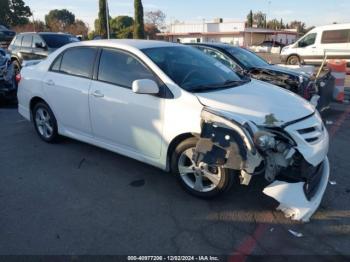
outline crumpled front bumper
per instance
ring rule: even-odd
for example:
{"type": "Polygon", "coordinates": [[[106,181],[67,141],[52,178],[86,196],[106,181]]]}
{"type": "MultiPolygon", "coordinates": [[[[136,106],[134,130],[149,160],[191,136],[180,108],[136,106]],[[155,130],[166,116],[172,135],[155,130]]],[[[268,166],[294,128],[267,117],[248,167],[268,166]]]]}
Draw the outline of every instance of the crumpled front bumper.
{"type": "Polygon", "coordinates": [[[290,218],[293,220],[299,220],[304,222],[308,222],[313,214],[315,213],[320,204],[327,187],[330,173],[329,161],[327,156],[323,162],[323,167],[321,179],[317,190],[313,197],[309,201],[305,195],[304,188],[305,182],[294,183],[290,183],[282,181],[277,180],[268,186],[263,190],[263,193],[277,200],[280,204],[277,209],[283,212],[285,216],[290,218]]]}

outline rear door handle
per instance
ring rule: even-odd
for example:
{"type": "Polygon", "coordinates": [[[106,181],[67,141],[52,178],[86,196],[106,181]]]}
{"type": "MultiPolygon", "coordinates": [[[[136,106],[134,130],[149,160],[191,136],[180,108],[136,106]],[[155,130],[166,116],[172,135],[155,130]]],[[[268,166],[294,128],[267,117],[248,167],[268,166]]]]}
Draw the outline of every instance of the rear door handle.
{"type": "Polygon", "coordinates": [[[100,90],[97,90],[93,92],[92,95],[97,98],[99,98],[104,97],[104,93],[103,95],[100,90]]]}
{"type": "Polygon", "coordinates": [[[54,81],[50,79],[51,80],[48,80],[44,83],[49,86],[54,86],[55,85],[54,81]]]}

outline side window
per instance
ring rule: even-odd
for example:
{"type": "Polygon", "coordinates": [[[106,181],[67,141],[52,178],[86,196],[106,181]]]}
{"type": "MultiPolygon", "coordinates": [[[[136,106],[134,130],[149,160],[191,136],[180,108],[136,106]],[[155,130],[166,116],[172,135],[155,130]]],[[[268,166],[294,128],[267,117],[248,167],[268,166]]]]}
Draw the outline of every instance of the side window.
{"type": "Polygon", "coordinates": [[[234,70],[238,70],[239,68],[239,66],[231,59],[224,54],[216,50],[208,48],[203,48],[202,50],[207,54],[211,56],[222,63],[223,64],[230,68],[234,70]]]}
{"type": "Polygon", "coordinates": [[[298,46],[301,47],[305,47],[315,44],[316,36],[318,35],[315,33],[310,34],[306,35],[303,39],[299,41],[298,46]]]}
{"type": "Polygon", "coordinates": [[[131,55],[121,51],[109,49],[104,49],[101,55],[98,73],[98,80],[114,84],[120,86],[124,87],[131,88],[133,81],[143,79],[149,79],[158,82],[152,72],[141,63],[138,59],[131,55]]]}
{"type": "Polygon", "coordinates": [[[27,47],[27,48],[32,46],[32,35],[30,34],[26,34],[28,35],[24,35],[23,38],[22,43],[22,47],[27,47]]]}
{"type": "Polygon", "coordinates": [[[62,59],[62,55],[59,55],[54,61],[52,65],[51,66],[50,70],[55,72],[59,72],[60,70],[61,63],[62,59]]]}
{"type": "Polygon", "coordinates": [[[20,47],[22,43],[22,38],[24,38],[20,35],[21,36],[17,36],[15,40],[13,45],[17,47],[20,47]]]}
{"type": "Polygon", "coordinates": [[[72,48],[65,51],[63,55],[61,63],[60,72],[65,73],[71,75],[89,78],[92,76],[92,72],[95,59],[96,52],[96,48],[90,47],[78,47],[76,48],[72,48]]]}
{"type": "Polygon", "coordinates": [[[33,36],[33,40],[32,47],[35,48],[41,48],[45,46],[45,43],[40,36],[36,35],[33,36]]]}
{"type": "Polygon", "coordinates": [[[345,43],[348,43],[350,39],[349,38],[350,34],[350,30],[330,30],[328,31],[324,31],[322,35],[321,43],[324,44],[345,43]]]}

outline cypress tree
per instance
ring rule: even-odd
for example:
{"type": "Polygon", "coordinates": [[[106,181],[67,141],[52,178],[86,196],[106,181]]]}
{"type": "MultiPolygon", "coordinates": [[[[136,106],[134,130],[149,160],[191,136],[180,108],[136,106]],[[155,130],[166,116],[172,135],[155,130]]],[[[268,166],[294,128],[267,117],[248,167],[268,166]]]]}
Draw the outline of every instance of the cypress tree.
{"type": "Polygon", "coordinates": [[[106,5],[106,0],[99,0],[99,11],[98,15],[99,29],[98,27],[99,31],[98,34],[103,38],[107,38],[107,22],[106,5]]]}
{"type": "Polygon", "coordinates": [[[144,25],[144,19],[143,6],[141,0],[134,0],[134,10],[135,14],[134,21],[134,39],[143,39],[145,38],[144,25]]]}
{"type": "Polygon", "coordinates": [[[248,15],[248,27],[253,27],[254,21],[253,16],[253,12],[251,9],[250,12],[248,15]]]}

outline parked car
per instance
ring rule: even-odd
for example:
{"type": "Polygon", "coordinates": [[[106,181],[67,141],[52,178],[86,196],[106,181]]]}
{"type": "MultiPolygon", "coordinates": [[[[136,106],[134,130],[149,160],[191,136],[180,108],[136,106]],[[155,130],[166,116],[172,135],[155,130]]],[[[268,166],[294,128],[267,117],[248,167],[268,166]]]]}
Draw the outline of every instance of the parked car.
{"type": "Polygon", "coordinates": [[[20,71],[23,61],[32,60],[39,60],[44,59],[51,53],[61,47],[69,43],[76,42],[80,40],[73,35],[60,33],[48,33],[41,32],[37,33],[21,33],[16,36],[11,43],[8,49],[11,53],[11,57],[17,74],[20,71]]]}
{"type": "Polygon", "coordinates": [[[7,48],[10,43],[16,34],[15,32],[10,30],[4,26],[2,25],[0,25],[0,48],[7,48]]]}
{"type": "Polygon", "coordinates": [[[229,68],[194,48],[178,44],[156,41],[130,40],[100,40],[69,44],[59,49],[39,64],[22,68],[18,94],[20,114],[33,122],[37,133],[44,142],[56,142],[60,135],[83,141],[130,157],[174,173],[187,191],[199,197],[213,197],[228,190],[236,176],[241,178],[241,183],[247,185],[253,176],[264,176],[271,184],[263,191],[268,195],[273,196],[293,219],[307,220],[318,207],[327,186],[329,171],[327,155],[329,138],[319,114],[309,102],[281,88],[237,74],[229,68]]]}
{"type": "Polygon", "coordinates": [[[281,52],[282,61],[288,64],[293,65],[304,63],[307,64],[321,64],[324,59],[325,51],[332,50],[328,55],[328,59],[336,59],[334,58],[346,59],[349,64],[350,62],[350,23],[346,24],[336,24],[317,27],[313,29],[295,43],[291,45],[284,47],[281,52]]]}
{"type": "Polygon", "coordinates": [[[312,76],[306,73],[271,64],[267,62],[261,57],[250,51],[242,48],[220,43],[196,43],[190,45],[200,50],[213,57],[222,63],[236,71],[245,73],[255,79],[260,80],[282,87],[299,95],[308,100],[316,99],[314,95],[321,96],[317,104],[317,108],[321,111],[329,107],[329,105],[332,100],[332,94],[334,89],[335,81],[330,72],[327,73],[317,80],[312,76]]]}
{"type": "Polygon", "coordinates": [[[278,55],[281,51],[281,50],[285,45],[276,41],[265,41],[260,44],[251,46],[250,45],[249,49],[255,52],[270,53],[278,53],[278,55]]]}
{"type": "Polygon", "coordinates": [[[0,48],[0,100],[12,101],[16,100],[17,94],[17,87],[13,65],[12,65],[10,56],[5,50],[0,48]]]}

